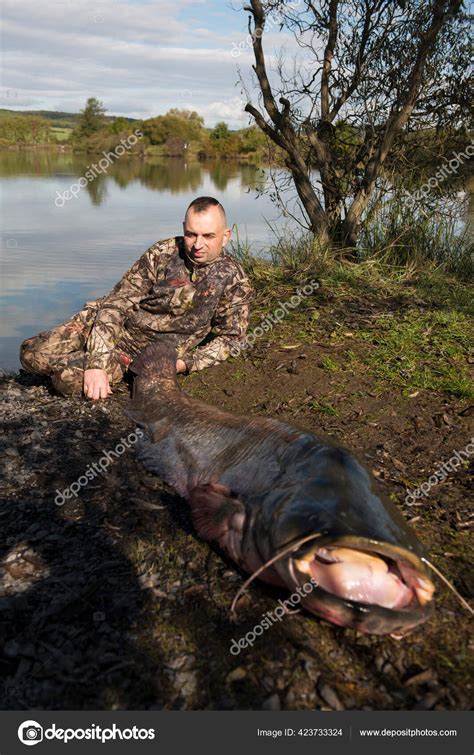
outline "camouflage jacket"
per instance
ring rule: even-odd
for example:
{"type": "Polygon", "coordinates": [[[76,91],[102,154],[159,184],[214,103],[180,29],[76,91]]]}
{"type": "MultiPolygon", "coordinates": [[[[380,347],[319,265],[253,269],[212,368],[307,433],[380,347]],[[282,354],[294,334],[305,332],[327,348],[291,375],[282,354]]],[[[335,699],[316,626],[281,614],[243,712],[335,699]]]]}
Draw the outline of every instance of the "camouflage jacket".
{"type": "Polygon", "coordinates": [[[215,260],[203,265],[196,265],[186,254],[182,237],[178,236],[157,242],[147,250],[114,287],[110,293],[97,301],[98,312],[86,344],[86,369],[98,368],[107,371],[112,361],[117,358],[117,350],[132,358],[142,349],[162,333],[175,334],[178,356],[183,359],[189,372],[197,371],[225,360],[229,355],[232,345],[244,340],[248,322],[249,305],[254,293],[240,265],[224,251],[215,260]],[[190,352],[212,331],[214,338],[190,352]]]}

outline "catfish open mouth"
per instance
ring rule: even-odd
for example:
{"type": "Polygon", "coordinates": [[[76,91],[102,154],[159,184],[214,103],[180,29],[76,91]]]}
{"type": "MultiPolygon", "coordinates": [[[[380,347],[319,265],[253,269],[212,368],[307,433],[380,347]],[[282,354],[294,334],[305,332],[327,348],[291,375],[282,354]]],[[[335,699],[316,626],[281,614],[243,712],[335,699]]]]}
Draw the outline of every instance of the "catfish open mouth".
{"type": "Polygon", "coordinates": [[[387,609],[398,612],[408,612],[419,611],[430,604],[435,590],[433,583],[424,575],[421,562],[411,554],[406,554],[396,547],[371,543],[338,541],[319,546],[301,556],[293,557],[293,564],[299,575],[298,581],[312,579],[316,584],[321,597],[324,592],[348,604],[357,604],[368,607],[387,609]]]}

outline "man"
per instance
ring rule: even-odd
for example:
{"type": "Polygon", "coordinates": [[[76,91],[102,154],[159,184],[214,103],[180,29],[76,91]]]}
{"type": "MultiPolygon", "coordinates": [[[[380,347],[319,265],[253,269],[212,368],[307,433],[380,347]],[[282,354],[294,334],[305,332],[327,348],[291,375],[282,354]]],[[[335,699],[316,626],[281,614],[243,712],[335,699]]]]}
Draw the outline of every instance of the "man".
{"type": "Polygon", "coordinates": [[[21,363],[28,372],[50,375],[55,388],[63,395],[84,395],[92,400],[105,399],[112,393],[111,386],[119,382],[136,355],[163,333],[172,334],[177,345],[177,372],[192,372],[219,363],[227,358],[233,345],[244,340],[248,322],[249,303],[253,297],[253,291],[240,265],[223,250],[231,235],[222,205],[213,197],[199,197],[188,206],[183,225],[184,235],[160,241],[151,246],[123,277],[109,294],[96,301],[86,303],[83,310],[64,323],[23,342],[20,352],[21,363]],[[214,338],[190,351],[212,332],[214,338]]]}

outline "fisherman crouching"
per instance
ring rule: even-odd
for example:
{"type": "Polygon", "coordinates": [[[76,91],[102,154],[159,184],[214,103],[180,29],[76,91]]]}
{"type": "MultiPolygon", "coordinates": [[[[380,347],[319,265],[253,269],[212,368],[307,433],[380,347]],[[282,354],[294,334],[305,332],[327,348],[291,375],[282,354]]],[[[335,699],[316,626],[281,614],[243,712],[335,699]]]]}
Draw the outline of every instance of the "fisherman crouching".
{"type": "Polygon", "coordinates": [[[248,324],[249,304],[255,294],[242,268],[224,249],[231,235],[223,206],[213,197],[199,197],[188,206],[183,225],[184,236],[178,236],[157,242],[148,249],[107,295],[95,301],[87,302],[80,312],[56,327],[23,341],[20,351],[20,361],[25,370],[31,373],[50,376],[54,387],[62,395],[84,395],[91,400],[104,399],[112,392],[111,386],[120,382],[136,355],[162,334],[173,334],[177,347],[176,371],[180,373],[197,371],[224,361],[230,354],[232,347],[244,341],[248,324]]]}

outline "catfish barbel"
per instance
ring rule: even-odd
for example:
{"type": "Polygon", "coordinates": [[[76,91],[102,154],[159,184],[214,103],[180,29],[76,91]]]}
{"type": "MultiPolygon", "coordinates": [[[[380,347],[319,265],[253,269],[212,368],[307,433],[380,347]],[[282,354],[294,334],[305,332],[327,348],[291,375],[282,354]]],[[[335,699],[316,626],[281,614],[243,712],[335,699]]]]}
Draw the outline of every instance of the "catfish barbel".
{"type": "Polygon", "coordinates": [[[395,506],[376,491],[373,478],[350,452],[315,435],[274,419],[234,415],[189,397],[179,389],[176,376],[176,352],[173,341],[166,337],[143,350],[130,367],[137,375],[129,415],[147,431],[138,448],[139,459],[147,469],[157,474],[190,504],[194,526],[202,538],[215,542],[243,569],[272,584],[295,592],[311,579],[318,584],[300,602],[309,611],[333,623],[373,634],[389,634],[399,638],[429,618],[433,609],[434,586],[429,576],[424,548],[395,506]]]}

